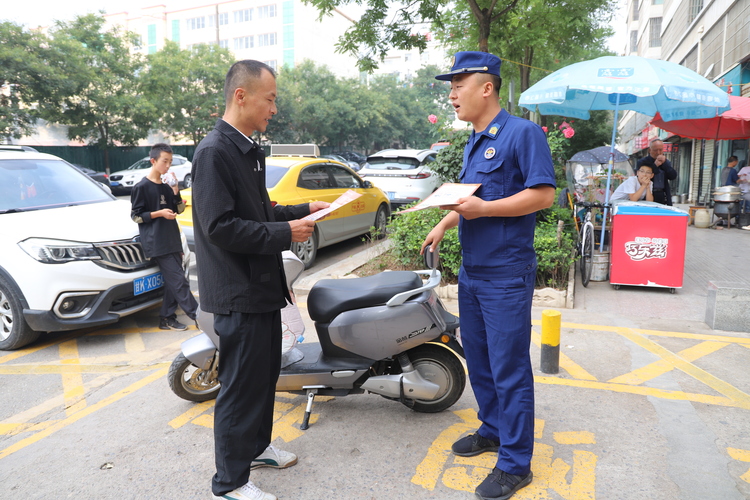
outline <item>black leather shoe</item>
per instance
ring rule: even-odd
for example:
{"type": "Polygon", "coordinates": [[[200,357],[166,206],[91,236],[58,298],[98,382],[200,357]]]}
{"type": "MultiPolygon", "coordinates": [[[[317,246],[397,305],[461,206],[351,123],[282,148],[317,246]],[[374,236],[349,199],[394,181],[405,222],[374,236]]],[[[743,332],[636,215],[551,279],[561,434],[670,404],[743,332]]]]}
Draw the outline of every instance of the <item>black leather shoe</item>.
{"type": "Polygon", "coordinates": [[[530,484],[533,476],[532,471],[525,475],[515,475],[507,473],[495,467],[484,481],[476,488],[475,493],[477,497],[483,500],[507,500],[511,498],[515,492],[530,484]]]}
{"type": "Polygon", "coordinates": [[[455,455],[469,457],[481,454],[487,452],[497,452],[499,447],[499,442],[490,440],[476,433],[464,437],[455,442],[452,446],[452,451],[455,455]]]}

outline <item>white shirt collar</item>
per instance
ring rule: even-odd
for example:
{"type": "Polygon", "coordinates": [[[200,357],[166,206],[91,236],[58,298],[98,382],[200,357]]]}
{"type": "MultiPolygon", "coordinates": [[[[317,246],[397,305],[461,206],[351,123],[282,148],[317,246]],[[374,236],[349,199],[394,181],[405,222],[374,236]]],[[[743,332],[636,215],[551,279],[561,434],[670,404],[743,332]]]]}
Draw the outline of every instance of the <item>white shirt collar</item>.
{"type": "Polygon", "coordinates": [[[245,137],[249,140],[251,144],[256,145],[256,143],[253,139],[248,136],[247,136],[233,125],[222,118],[222,120],[236,130],[244,137],[245,137]]]}

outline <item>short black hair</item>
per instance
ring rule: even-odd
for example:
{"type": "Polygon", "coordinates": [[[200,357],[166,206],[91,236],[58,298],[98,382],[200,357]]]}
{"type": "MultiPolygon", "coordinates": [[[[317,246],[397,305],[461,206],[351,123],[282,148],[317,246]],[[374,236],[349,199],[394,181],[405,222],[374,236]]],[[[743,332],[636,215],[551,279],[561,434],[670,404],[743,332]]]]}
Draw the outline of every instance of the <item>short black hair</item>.
{"type": "Polygon", "coordinates": [[[502,81],[501,77],[497,75],[486,73],[478,73],[486,76],[486,81],[492,83],[494,91],[499,96],[499,91],[501,87],[502,81]]]}
{"type": "Polygon", "coordinates": [[[168,144],[164,143],[158,143],[153,145],[150,151],[149,156],[151,159],[158,160],[162,152],[168,153],[169,154],[173,154],[173,150],[168,144]]]}
{"type": "Polygon", "coordinates": [[[727,160],[727,163],[731,163],[737,161],[738,161],[738,157],[733,155],[734,156],[730,156],[727,160]]]}
{"type": "Polygon", "coordinates": [[[650,169],[652,174],[653,174],[655,169],[654,168],[652,165],[644,163],[639,168],[638,166],[638,170],[639,170],[644,167],[648,168],[650,169]]]}
{"type": "Polygon", "coordinates": [[[225,103],[228,108],[231,101],[234,90],[260,78],[263,70],[267,70],[275,79],[276,74],[272,68],[266,64],[256,60],[240,60],[233,64],[230,68],[226,76],[224,90],[225,103]]]}

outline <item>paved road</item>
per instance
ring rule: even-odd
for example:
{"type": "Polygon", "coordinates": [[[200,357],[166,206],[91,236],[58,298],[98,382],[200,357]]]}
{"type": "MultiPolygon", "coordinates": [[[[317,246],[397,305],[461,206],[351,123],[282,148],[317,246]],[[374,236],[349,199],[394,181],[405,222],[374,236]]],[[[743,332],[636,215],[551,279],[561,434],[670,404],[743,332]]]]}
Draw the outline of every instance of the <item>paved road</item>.
{"type": "MultiPolygon", "coordinates": [[[[639,315],[596,309],[596,286],[580,293],[575,310],[563,310],[561,370],[557,376],[539,371],[541,309],[535,309],[531,356],[535,368],[537,412],[533,483],[513,498],[526,499],[750,499],[750,336],[743,333],[715,331],[697,320],[676,318],[680,311],[639,315]]],[[[0,355],[0,498],[152,499],[209,499],[209,483],[213,470],[212,422],[213,402],[193,405],[171,394],[164,376],[182,341],[196,332],[164,332],[155,328],[157,312],[153,309],[128,318],[109,328],[50,335],[29,348],[0,355]]],[[[467,459],[452,456],[448,450],[454,439],[476,428],[476,403],[469,386],[457,404],[441,414],[420,414],[373,394],[316,400],[312,427],[304,433],[298,429],[305,403],[304,397],[280,393],[276,400],[275,443],[300,455],[299,465],[285,471],[265,470],[252,473],[256,483],[284,499],[473,499],[473,488],[494,464],[490,454],[467,459]]],[[[651,289],[636,289],[620,300],[656,310],[650,303],[679,295],[651,289]]],[[[718,232],[711,235],[728,245],[730,236],[718,232]]],[[[447,307],[457,313],[456,303],[447,301],[447,307]]],[[[602,282],[599,295],[609,294],[602,282]]]]}

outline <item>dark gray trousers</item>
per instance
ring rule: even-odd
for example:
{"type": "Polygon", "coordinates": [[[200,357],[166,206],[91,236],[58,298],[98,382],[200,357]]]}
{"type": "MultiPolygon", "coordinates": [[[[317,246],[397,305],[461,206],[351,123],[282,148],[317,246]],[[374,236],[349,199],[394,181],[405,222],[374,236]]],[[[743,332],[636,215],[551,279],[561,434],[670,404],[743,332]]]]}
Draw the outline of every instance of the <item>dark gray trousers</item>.
{"type": "Polygon", "coordinates": [[[163,276],[165,291],[162,306],[160,312],[160,317],[165,318],[173,317],[178,306],[181,307],[188,317],[194,320],[198,309],[198,304],[191,292],[188,280],[185,276],[182,264],[182,258],[180,253],[172,253],[152,258],[159,266],[163,276]]]}
{"type": "Polygon", "coordinates": [[[220,339],[219,379],[221,386],[216,400],[214,412],[214,428],[216,473],[212,481],[212,493],[218,496],[231,491],[248,482],[252,460],[262,453],[271,442],[276,383],[280,372],[281,358],[281,311],[255,314],[234,312],[226,315],[214,313],[214,328],[220,339]]]}

